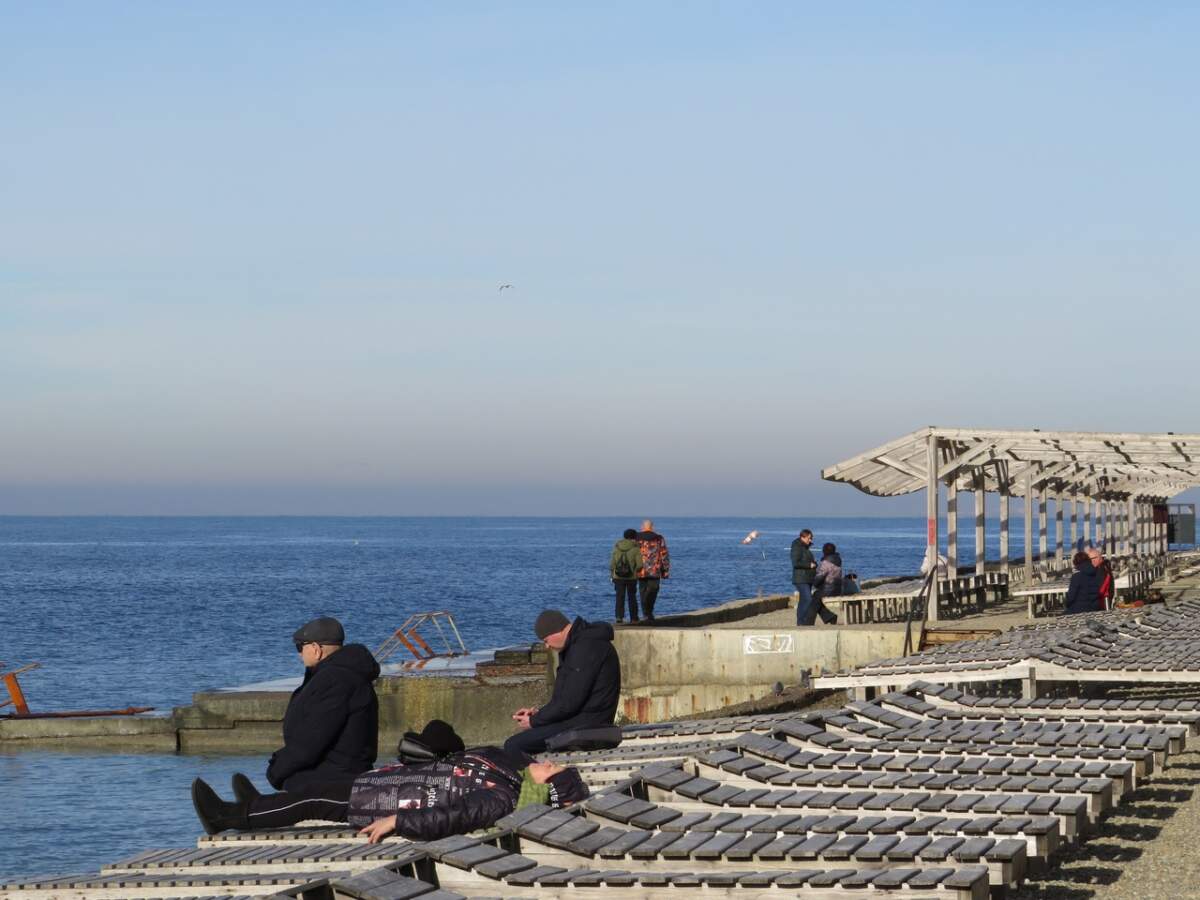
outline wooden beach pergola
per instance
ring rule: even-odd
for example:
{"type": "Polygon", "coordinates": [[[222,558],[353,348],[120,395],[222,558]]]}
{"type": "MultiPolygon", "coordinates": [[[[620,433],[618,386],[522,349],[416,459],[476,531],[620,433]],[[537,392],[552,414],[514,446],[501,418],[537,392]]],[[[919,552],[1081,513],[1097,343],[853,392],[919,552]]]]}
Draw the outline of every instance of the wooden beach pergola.
{"type": "MultiPolygon", "coordinates": [[[[975,568],[978,575],[986,573],[985,528],[986,494],[999,495],[1000,569],[1007,576],[1009,569],[1009,509],[1012,496],[1024,498],[1025,578],[1031,580],[1036,568],[1033,531],[1036,514],[1038,562],[1044,566],[1049,562],[1047,500],[1055,499],[1055,531],[1053,559],[1062,568],[1067,534],[1063,511],[1069,511],[1069,547],[1081,537],[1098,545],[1109,555],[1157,555],[1167,552],[1166,517],[1154,515],[1155,506],[1200,483],[1200,434],[1083,432],[949,428],[928,426],[822,470],[825,480],[847,483],[873,496],[897,496],[926,490],[927,550],[936,556],[939,539],[940,485],[944,485],[949,570],[953,573],[959,564],[957,507],[959,490],[975,492],[975,568]]],[[[931,604],[930,618],[937,619],[936,604],[931,604]]]]}

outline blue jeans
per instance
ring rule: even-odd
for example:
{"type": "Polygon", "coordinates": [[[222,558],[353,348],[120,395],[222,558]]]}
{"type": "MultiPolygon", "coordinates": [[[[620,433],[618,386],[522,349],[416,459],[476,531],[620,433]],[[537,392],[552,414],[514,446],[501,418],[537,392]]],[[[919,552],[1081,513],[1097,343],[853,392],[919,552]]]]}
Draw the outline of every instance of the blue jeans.
{"type": "Polygon", "coordinates": [[[811,584],[803,583],[794,584],[799,594],[799,601],[797,607],[797,626],[813,626],[818,613],[825,624],[834,624],[837,620],[837,616],[824,605],[819,598],[814,598],[811,584]]]}

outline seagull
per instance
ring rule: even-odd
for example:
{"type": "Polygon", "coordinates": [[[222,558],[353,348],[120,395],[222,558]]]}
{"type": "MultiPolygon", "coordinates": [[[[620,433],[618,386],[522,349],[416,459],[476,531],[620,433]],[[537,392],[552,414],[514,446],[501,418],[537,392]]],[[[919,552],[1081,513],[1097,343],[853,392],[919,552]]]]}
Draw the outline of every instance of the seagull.
{"type": "Polygon", "coordinates": [[[514,285],[507,283],[500,285],[498,292],[501,292],[506,289],[512,289],[514,285]]]}

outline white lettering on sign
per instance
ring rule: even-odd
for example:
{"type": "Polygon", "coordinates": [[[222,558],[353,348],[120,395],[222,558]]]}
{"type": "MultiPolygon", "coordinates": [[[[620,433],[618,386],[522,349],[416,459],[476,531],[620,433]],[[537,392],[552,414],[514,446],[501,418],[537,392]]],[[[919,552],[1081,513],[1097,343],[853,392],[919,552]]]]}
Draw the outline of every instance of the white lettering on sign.
{"type": "Polygon", "coordinates": [[[744,635],[743,640],[743,654],[788,653],[794,652],[794,636],[790,634],[772,634],[770,635],[744,635]]]}

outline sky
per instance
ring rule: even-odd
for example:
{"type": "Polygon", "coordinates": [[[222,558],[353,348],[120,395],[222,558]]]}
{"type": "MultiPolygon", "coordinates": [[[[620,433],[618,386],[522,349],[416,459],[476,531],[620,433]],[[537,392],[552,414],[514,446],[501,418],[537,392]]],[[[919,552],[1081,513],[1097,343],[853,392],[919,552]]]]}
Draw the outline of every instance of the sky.
{"type": "Polygon", "coordinates": [[[413,3],[49,2],[0,6],[0,514],[243,514],[798,515],[922,513],[922,496],[883,501],[819,479],[821,468],[924,426],[1198,432],[1193,389],[1200,239],[1198,7],[1184,4],[710,3],[413,3]]]}

